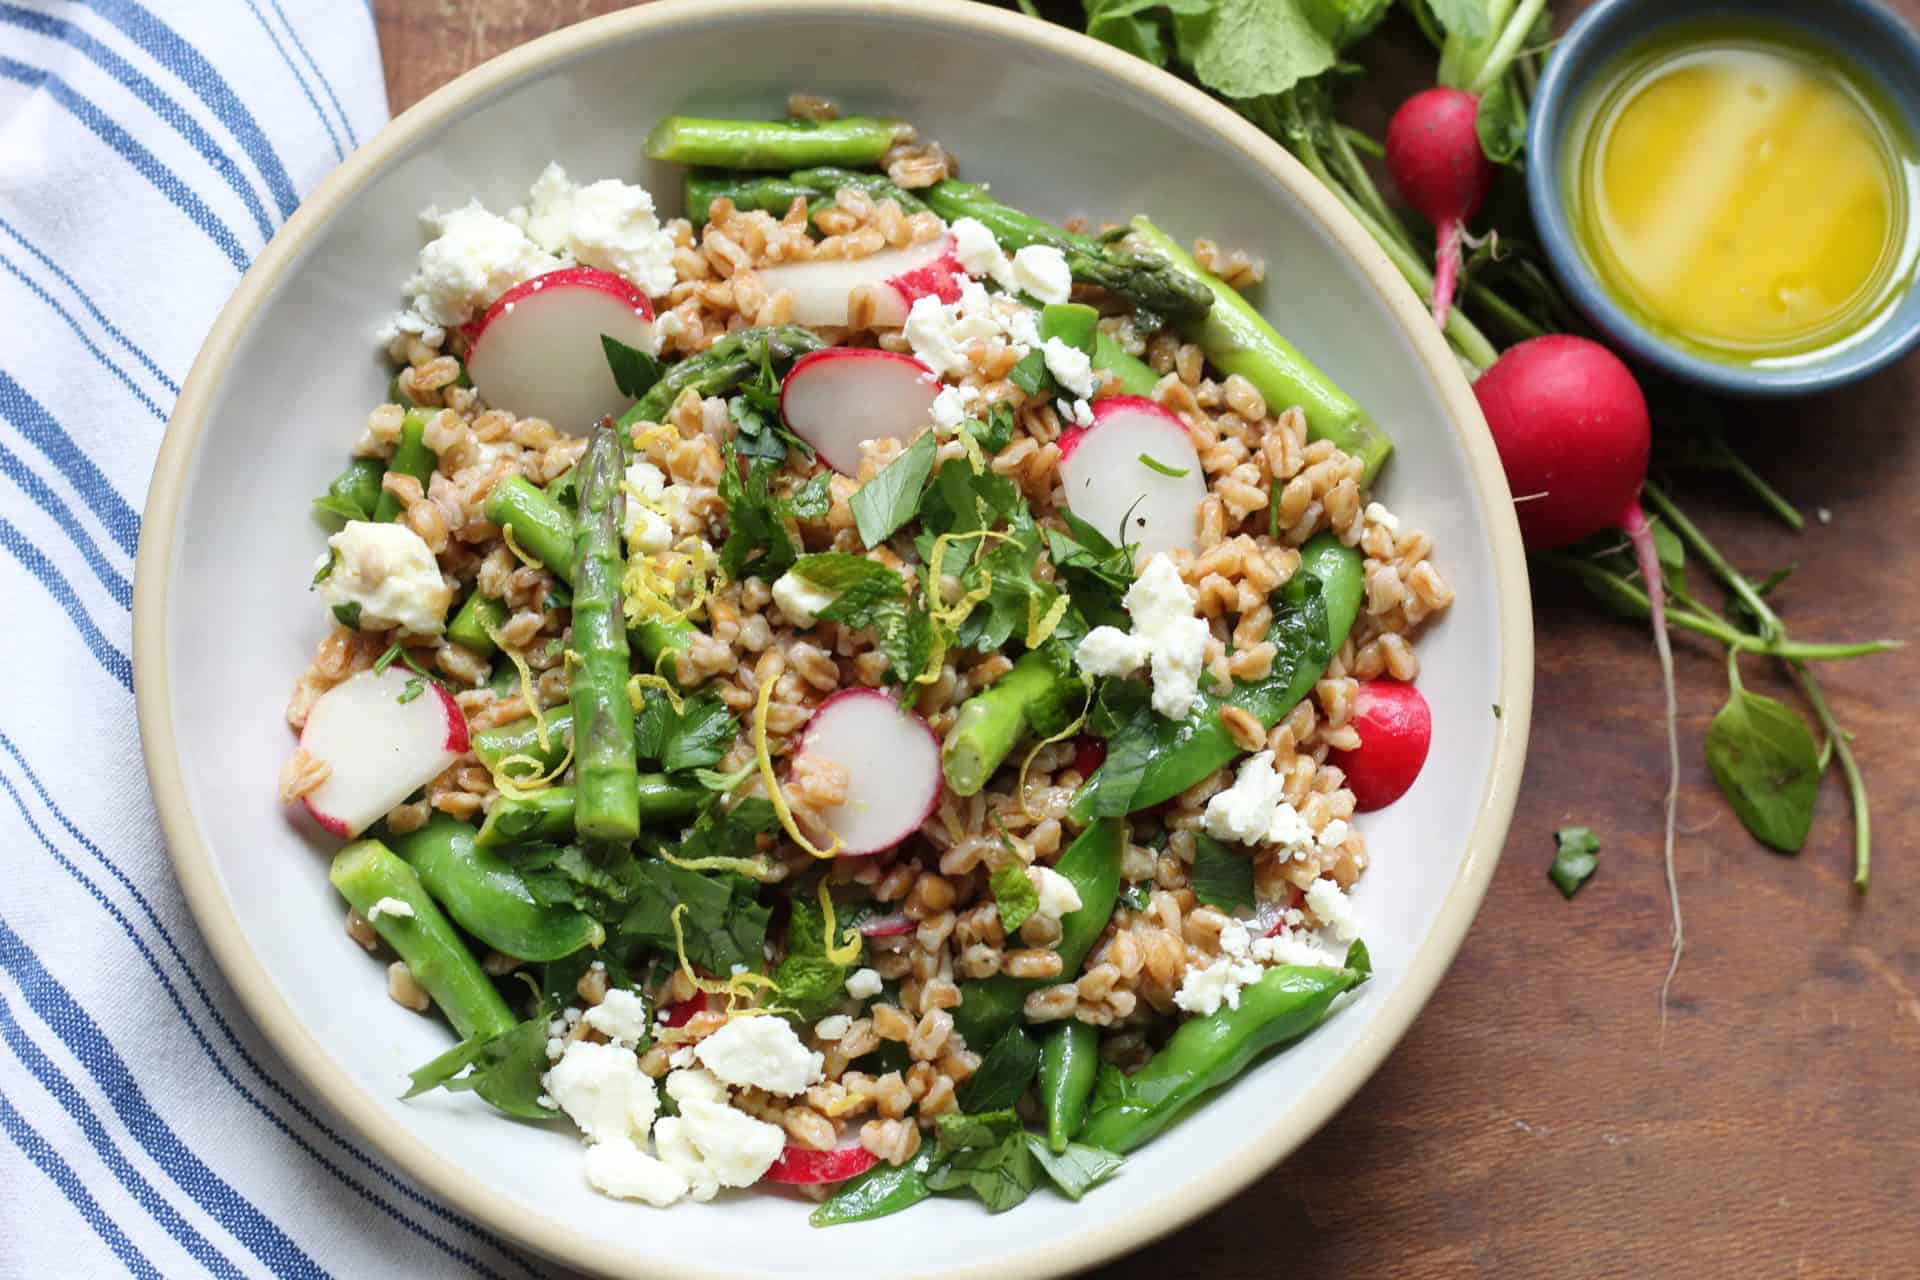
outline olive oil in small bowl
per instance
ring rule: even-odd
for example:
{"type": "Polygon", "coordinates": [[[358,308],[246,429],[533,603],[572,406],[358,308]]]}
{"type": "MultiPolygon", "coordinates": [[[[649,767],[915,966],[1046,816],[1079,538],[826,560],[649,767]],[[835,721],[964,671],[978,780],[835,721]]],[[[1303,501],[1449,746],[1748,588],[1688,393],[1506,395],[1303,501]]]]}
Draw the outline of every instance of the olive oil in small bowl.
{"type": "MultiPolygon", "coordinates": [[[[1600,327],[1637,353],[1691,379],[1741,393],[1809,390],[1861,375],[1920,338],[1920,302],[1912,288],[1920,258],[1920,155],[1898,85],[1854,54],[1855,40],[1834,37],[1814,20],[1873,5],[1819,0],[1748,4],[1735,16],[1722,5],[1653,5],[1614,0],[1589,13],[1609,38],[1581,54],[1578,23],[1558,61],[1542,86],[1534,133],[1550,115],[1555,131],[1536,140],[1529,180],[1537,219],[1572,292],[1600,327]],[[1651,20],[1634,24],[1619,17],[1634,10],[1651,20]]],[[[1920,63],[1909,32],[1905,54],[1920,63]]]]}

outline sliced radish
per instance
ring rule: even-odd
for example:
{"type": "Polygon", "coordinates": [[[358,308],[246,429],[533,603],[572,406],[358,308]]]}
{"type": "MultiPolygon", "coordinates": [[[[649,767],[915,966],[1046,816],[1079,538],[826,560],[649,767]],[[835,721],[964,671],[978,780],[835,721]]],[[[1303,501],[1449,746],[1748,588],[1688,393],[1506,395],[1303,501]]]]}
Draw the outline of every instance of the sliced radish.
{"type": "Polygon", "coordinates": [[[1090,778],[1093,774],[1104,762],[1107,752],[1107,745],[1104,739],[1090,735],[1083,734],[1076,740],[1074,768],[1084,778],[1090,778]]]}
{"type": "Polygon", "coordinates": [[[755,275],[769,293],[784,289],[792,298],[792,322],[812,326],[843,326],[850,323],[851,294],[862,286],[875,286],[876,310],[871,323],[877,327],[901,327],[914,300],[927,294],[949,303],[958,300],[960,282],[967,276],[954,252],[953,236],[897,249],[886,249],[859,259],[818,259],[760,268],[755,275]]]}
{"type": "Polygon", "coordinates": [[[844,1146],[824,1151],[808,1149],[788,1144],[763,1176],[766,1181],[796,1185],[840,1182],[865,1172],[878,1164],[878,1158],[859,1145],[844,1146]]]}
{"type": "Polygon", "coordinates": [[[942,784],[939,742],[927,722],[875,689],[851,689],[837,693],[821,704],[807,725],[796,758],[809,756],[837,763],[846,770],[849,781],[846,801],[820,812],[821,822],[842,841],[841,853],[850,856],[878,853],[893,847],[917,830],[936,808],[942,784]]]}
{"type": "Polygon", "coordinates": [[[1425,699],[1412,684],[1391,680],[1362,681],[1356,692],[1350,722],[1362,741],[1358,749],[1333,752],[1329,761],[1343,770],[1358,811],[1373,811],[1393,803],[1411,787],[1428,757],[1432,730],[1431,712],[1425,699]]]}
{"type": "Polygon", "coordinates": [[[1060,437],[1060,464],[1069,508],[1116,544],[1136,543],[1141,562],[1155,554],[1179,548],[1196,551],[1198,514],[1206,495],[1206,483],[1195,448],[1184,422],[1158,404],[1142,397],[1115,396],[1093,403],[1094,424],[1068,430],[1060,437]]]}
{"type": "Polygon", "coordinates": [[[397,664],[381,672],[363,671],[325,693],[311,708],[300,739],[300,749],[329,768],[327,780],[303,798],[307,808],[324,828],[343,839],[359,834],[467,752],[469,743],[467,719],[450,694],[439,685],[397,664]]]}
{"type": "Polygon", "coordinates": [[[705,993],[697,992],[687,1000],[672,1002],[666,1006],[663,1025],[669,1028],[685,1026],[696,1014],[704,1012],[707,1006],[705,993]]]}
{"type": "Polygon", "coordinates": [[[901,912],[867,918],[859,924],[858,929],[863,937],[874,938],[900,936],[913,931],[916,926],[910,918],[901,912]]]}
{"type": "Polygon", "coordinates": [[[797,360],[782,383],[780,410],[789,427],[835,470],[845,475],[857,475],[862,442],[892,437],[906,443],[930,423],[930,408],[941,387],[938,377],[926,366],[909,355],[866,348],[837,347],[810,353],[797,360]]]}
{"type": "Polygon", "coordinates": [[[640,350],[653,350],[654,312],[645,294],[625,278],[598,268],[571,267],[534,277],[507,291],[467,330],[471,343],[467,367],[477,392],[489,405],[522,417],[541,417],[567,433],[584,434],[600,417],[623,412],[632,401],[616,385],[601,340],[603,335],[640,350]]]}

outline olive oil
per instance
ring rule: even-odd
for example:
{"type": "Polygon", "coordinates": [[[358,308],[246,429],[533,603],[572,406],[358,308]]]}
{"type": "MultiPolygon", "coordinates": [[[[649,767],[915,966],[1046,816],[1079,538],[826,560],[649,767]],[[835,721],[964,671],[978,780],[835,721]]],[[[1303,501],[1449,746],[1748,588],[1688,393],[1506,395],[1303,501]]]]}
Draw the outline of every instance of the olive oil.
{"type": "Polygon", "coordinates": [[[1673,25],[1622,57],[1583,98],[1569,134],[1568,197],[1574,228],[1590,265],[1614,298],[1660,335],[1711,359],[1752,365],[1783,365],[1833,350],[1870,331],[1888,316],[1910,283],[1916,256],[1916,160],[1913,145],[1877,93],[1853,67],[1786,27],[1730,19],[1673,25]]]}

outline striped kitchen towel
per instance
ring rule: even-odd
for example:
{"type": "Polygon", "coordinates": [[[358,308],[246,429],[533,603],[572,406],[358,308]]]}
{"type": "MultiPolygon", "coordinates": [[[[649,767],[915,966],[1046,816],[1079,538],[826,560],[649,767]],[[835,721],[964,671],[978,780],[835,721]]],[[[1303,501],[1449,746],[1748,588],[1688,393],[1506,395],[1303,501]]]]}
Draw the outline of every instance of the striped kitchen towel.
{"type": "Polygon", "coordinates": [[[387,118],[373,19],[362,0],[0,0],[0,609],[0,1159],[0,1277],[205,1276],[244,1277],[537,1276],[548,1270],[424,1194],[315,1103],[247,1021],[203,947],[174,882],[142,771],[131,691],[131,575],[148,475],[173,401],[205,331],[249,264],[315,183],[387,118]]]}

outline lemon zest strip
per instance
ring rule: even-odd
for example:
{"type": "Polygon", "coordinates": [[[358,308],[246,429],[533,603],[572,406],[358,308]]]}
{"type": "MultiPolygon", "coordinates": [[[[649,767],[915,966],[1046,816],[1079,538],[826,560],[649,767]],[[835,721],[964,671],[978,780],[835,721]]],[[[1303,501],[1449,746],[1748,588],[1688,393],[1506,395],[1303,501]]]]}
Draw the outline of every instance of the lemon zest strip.
{"type": "Polygon", "coordinates": [[[818,898],[824,921],[824,956],[832,963],[843,966],[854,964],[859,959],[861,952],[861,936],[856,928],[846,929],[844,944],[836,947],[835,941],[837,924],[834,905],[826,880],[823,876],[818,885],[818,898]]]}
{"type": "Polygon", "coordinates": [[[509,550],[528,567],[536,569],[545,569],[546,565],[520,547],[515,537],[513,524],[510,522],[502,526],[503,541],[509,550]]]}
{"type": "Polygon", "coordinates": [[[776,814],[789,837],[802,849],[817,859],[833,858],[845,844],[836,833],[830,846],[823,850],[811,843],[796,824],[774,771],[767,739],[767,722],[774,679],[761,681],[752,723],[752,739],[760,775],[776,814]]]}
{"type": "Polygon", "coordinates": [[[1074,720],[1058,732],[1033,744],[1024,757],[1018,774],[1016,791],[1022,810],[1026,815],[1037,819],[1040,815],[1036,814],[1029,804],[1027,783],[1030,766],[1037,755],[1043,748],[1063,740],[1079,732],[1086,722],[1092,705],[1093,689],[1092,680],[1083,673],[1081,677],[1085,687],[1087,697],[1080,713],[1074,720]]]}
{"type": "Polygon", "coordinates": [[[777,995],[781,992],[778,984],[770,977],[750,972],[733,975],[725,981],[701,978],[692,968],[685,949],[682,919],[689,909],[685,903],[677,903],[670,913],[670,921],[674,934],[676,956],[680,969],[688,980],[697,990],[710,995],[724,996],[728,999],[727,1017],[735,1016],[737,1001],[754,998],[753,987],[765,988],[777,995]]]}

